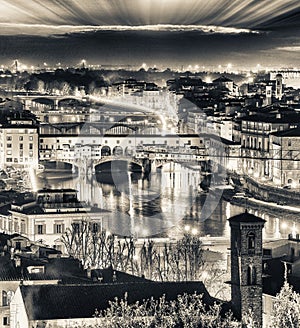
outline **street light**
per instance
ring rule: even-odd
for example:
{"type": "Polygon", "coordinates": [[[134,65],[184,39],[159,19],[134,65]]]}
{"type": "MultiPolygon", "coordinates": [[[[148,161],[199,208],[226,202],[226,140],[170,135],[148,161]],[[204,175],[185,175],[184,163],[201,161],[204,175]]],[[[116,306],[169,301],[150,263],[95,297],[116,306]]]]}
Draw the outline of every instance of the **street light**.
{"type": "Polygon", "coordinates": [[[197,228],[193,228],[191,232],[193,234],[191,235],[195,235],[194,236],[198,234],[198,229],[197,228]]]}

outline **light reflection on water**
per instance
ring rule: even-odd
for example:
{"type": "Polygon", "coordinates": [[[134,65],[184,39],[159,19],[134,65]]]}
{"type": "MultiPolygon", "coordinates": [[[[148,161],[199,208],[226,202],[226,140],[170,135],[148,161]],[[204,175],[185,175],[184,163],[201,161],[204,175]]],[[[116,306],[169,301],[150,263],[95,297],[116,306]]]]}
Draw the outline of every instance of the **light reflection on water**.
{"type": "MultiPolygon", "coordinates": [[[[176,238],[183,234],[184,226],[189,224],[192,228],[196,228],[200,236],[224,237],[229,239],[230,231],[227,219],[232,216],[245,211],[242,206],[234,206],[227,202],[216,197],[210,193],[206,194],[199,193],[197,188],[202,178],[199,170],[194,170],[175,164],[174,170],[170,171],[167,166],[161,171],[152,173],[147,180],[142,178],[141,174],[119,174],[112,177],[107,175],[75,177],[67,179],[61,176],[56,179],[38,178],[39,188],[49,185],[53,188],[75,188],[78,192],[78,196],[81,201],[113,212],[103,217],[103,226],[114,233],[122,235],[133,235],[137,237],[156,235],[162,235],[176,238]]],[[[262,217],[267,221],[265,226],[264,233],[264,238],[279,238],[286,237],[288,233],[300,231],[300,221],[284,222],[284,217],[276,217],[264,211],[248,209],[252,213],[262,217]]]]}

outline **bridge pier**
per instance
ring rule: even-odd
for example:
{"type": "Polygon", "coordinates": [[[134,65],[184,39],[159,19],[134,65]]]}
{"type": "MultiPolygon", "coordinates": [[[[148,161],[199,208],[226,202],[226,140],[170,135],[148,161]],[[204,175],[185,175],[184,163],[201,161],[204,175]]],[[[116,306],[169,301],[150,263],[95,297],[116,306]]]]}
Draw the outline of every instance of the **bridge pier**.
{"type": "Polygon", "coordinates": [[[151,173],[152,165],[152,161],[147,158],[144,158],[142,162],[143,173],[146,175],[149,175],[151,173]]]}

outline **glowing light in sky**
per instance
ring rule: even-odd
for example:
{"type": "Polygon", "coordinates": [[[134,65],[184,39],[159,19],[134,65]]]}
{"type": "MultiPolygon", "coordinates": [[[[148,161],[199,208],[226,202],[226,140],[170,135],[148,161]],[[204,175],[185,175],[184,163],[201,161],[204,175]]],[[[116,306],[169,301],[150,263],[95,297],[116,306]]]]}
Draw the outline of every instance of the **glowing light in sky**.
{"type": "Polygon", "coordinates": [[[47,61],[49,67],[54,63],[78,62],[82,58],[86,58],[88,63],[97,62],[135,65],[144,61],[150,65],[154,60],[160,65],[179,65],[187,67],[189,62],[193,64],[188,70],[198,70],[194,63],[200,63],[199,70],[204,65],[209,71],[209,65],[224,64],[219,69],[229,69],[225,63],[234,60],[234,69],[241,65],[255,67],[259,58],[262,67],[277,65],[285,62],[291,65],[297,65],[297,57],[294,53],[300,50],[299,35],[299,0],[209,0],[84,0],[54,0],[0,0],[0,42],[3,46],[3,60],[9,61],[17,54],[30,65],[47,61]],[[8,43],[7,35],[16,37],[13,42],[8,43]],[[152,32],[161,34],[161,38],[152,38],[152,32]],[[167,33],[182,34],[178,39],[167,33]],[[182,53],[183,47],[189,50],[182,53]],[[44,38],[39,40],[36,36],[44,38]],[[72,50],[75,46],[77,51],[72,50]]]}
{"type": "Polygon", "coordinates": [[[238,0],[188,0],[184,1],[180,0],[135,0],[133,5],[131,0],[86,0],[83,2],[79,0],[68,1],[62,0],[30,0],[22,1],[0,0],[0,21],[6,23],[61,25],[143,25],[170,24],[176,25],[181,24],[186,25],[193,24],[241,27],[246,27],[250,28],[276,20],[277,17],[287,16],[295,12],[299,9],[299,0],[266,0],[262,1],[250,0],[246,0],[242,1],[238,0]]]}
{"type": "Polygon", "coordinates": [[[177,32],[184,31],[197,32],[197,31],[208,34],[228,34],[251,33],[258,34],[258,31],[244,28],[226,27],[210,25],[179,25],[163,24],[130,26],[128,25],[101,25],[97,26],[91,25],[58,25],[36,24],[12,23],[0,23],[0,35],[13,35],[17,34],[40,35],[49,35],[54,34],[56,35],[70,33],[78,33],[104,31],[162,31],[177,32]]]}

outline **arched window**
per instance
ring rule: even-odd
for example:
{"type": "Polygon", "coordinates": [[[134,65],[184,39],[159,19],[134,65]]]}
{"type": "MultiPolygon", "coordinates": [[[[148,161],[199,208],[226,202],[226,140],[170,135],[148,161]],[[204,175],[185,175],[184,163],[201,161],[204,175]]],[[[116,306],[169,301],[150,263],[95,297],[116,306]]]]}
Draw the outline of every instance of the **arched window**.
{"type": "Polygon", "coordinates": [[[248,235],[248,249],[250,250],[254,250],[255,248],[255,236],[254,232],[250,232],[248,235]]]}
{"type": "Polygon", "coordinates": [[[101,151],[101,155],[102,157],[105,156],[110,156],[111,154],[111,148],[109,146],[106,146],[102,147],[101,151]]]}
{"type": "Polygon", "coordinates": [[[255,285],[257,282],[256,268],[252,264],[248,266],[247,273],[247,284],[250,285],[255,285]]]}
{"type": "Polygon", "coordinates": [[[8,296],[6,291],[2,291],[2,306],[8,306],[8,296]]]}

